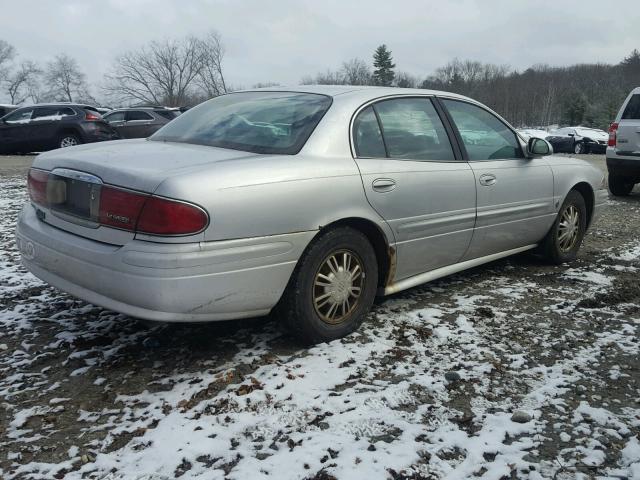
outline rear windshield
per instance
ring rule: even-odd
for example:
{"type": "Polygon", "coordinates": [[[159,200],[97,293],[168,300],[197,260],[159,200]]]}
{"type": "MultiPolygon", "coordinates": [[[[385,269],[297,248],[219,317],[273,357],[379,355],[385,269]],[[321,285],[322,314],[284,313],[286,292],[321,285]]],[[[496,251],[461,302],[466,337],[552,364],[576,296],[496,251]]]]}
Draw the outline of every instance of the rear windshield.
{"type": "Polygon", "coordinates": [[[323,95],[293,92],[242,92],[224,95],[208,101],[184,113],[155,133],[149,140],[188,143],[219,147],[258,153],[281,154],[294,154],[298,153],[331,104],[331,98],[323,95]]]}
{"type": "Polygon", "coordinates": [[[640,120],[640,94],[634,94],[630,99],[622,115],[622,119],[627,119],[640,120]]]}

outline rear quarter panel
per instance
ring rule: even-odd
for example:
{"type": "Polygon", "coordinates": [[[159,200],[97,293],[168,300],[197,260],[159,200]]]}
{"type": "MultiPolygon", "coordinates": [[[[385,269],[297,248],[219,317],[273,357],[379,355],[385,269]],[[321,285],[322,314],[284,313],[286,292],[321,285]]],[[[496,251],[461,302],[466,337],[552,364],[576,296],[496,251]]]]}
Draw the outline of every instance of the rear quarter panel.
{"type": "Polygon", "coordinates": [[[339,156],[300,155],[264,156],[219,162],[208,169],[167,179],[157,188],[155,195],[188,199],[206,209],[210,216],[210,225],[204,233],[204,240],[209,241],[274,235],[287,233],[318,230],[329,223],[349,217],[363,218],[374,222],[386,235],[389,243],[393,243],[393,235],[384,222],[367,202],[358,168],[352,158],[339,156]]]}
{"type": "Polygon", "coordinates": [[[592,166],[586,162],[577,158],[553,156],[547,158],[552,169],[554,178],[554,206],[556,211],[558,211],[570,190],[580,183],[585,183],[589,185],[597,202],[599,197],[598,192],[602,184],[603,174],[600,170],[592,166]]]}

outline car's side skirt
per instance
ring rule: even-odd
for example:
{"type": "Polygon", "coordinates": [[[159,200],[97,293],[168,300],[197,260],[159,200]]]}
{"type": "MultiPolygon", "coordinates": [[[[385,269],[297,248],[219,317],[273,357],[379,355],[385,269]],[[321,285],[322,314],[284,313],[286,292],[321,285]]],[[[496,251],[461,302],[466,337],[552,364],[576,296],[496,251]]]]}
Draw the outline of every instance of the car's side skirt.
{"type": "Polygon", "coordinates": [[[496,260],[512,255],[536,248],[538,244],[533,244],[477,258],[439,268],[434,270],[413,276],[388,285],[383,288],[379,288],[378,295],[390,295],[419,285],[440,278],[471,268],[496,260]]]}

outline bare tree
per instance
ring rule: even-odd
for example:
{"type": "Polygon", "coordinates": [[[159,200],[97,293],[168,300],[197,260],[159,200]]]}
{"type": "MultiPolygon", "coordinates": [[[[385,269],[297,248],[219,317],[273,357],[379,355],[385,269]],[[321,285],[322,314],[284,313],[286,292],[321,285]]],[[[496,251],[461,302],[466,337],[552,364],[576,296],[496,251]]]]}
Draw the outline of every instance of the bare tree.
{"type": "Polygon", "coordinates": [[[401,88],[416,88],[418,84],[418,79],[412,75],[406,72],[401,72],[396,73],[394,81],[394,86],[401,88]]]}
{"type": "Polygon", "coordinates": [[[373,83],[371,69],[365,61],[359,58],[353,58],[343,63],[339,73],[342,78],[341,79],[344,84],[351,85],[372,85],[373,83]]]}
{"type": "Polygon", "coordinates": [[[12,45],[5,41],[0,38],[0,80],[4,79],[8,73],[8,64],[12,61],[16,54],[15,49],[12,45]]]}
{"type": "Polygon", "coordinates": [[[202,89],[206,96],[210,98],[224,94],[228,91],[223,72],[222,64],[225,51],[220,35],[216,32],[210,32],[207,36],[199,41],[200,45],[201,70],[195,79],[195,83],[202,89]]]}
{"type": "Polygon", "coordinates": [[[5,90],[9,97],[12,104],[20,104],[29,99],[35,102],[39,101],[40,92],[39,91],[39,78],[42,73],[42,71],[37,64],[31,61],[23,61],[20,65],[17,70],[8,74],[3,82],[5,90]]]}
{"type": "Polygon", "coordinates": [[[65,54],[60,54],[52,61],[48,63],[45,73],[45,80],[49,88],[46,96],[53,100],[70,101],[68,102],[93,100],[90,94],[86,81],[86,76],[80,69],[76,60],[65,54]]]}
{"type": "Polygon", "coordinates": [[[152,42],[139,50],[127,52],[116,59],[111,71],[107,76],[105,91],[111,96],[121,101],[135,101],[154,104],[165,104],[169,106],[183,106],[203,93],[210,97],[226,92],[227,88],[222,69],[222,61],[224,54],[224,48],[217,33],[213,32],[203,39],[192,36],[177,40],[168,40],[152,42]]]}

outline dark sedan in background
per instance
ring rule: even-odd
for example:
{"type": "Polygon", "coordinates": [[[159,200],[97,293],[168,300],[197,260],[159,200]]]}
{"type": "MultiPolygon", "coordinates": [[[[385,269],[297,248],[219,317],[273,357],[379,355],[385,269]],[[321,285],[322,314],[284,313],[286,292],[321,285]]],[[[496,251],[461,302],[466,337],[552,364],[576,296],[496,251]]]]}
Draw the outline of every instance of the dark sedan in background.
{"type": "Polygon", "coordinates": [[[40,104],[19,108],[0,119],[0,153],[4,154],[36,152],[100,141],[118,139],[118,133],[107,123],[103,119],[95,107],[81,104],[59,103],[40,104]]]}
{"type": "Polygon", "coordinates": [[[602,130],[595,129],[584,127],[566,127],[550,132],[546,139],[553,146],[554,152],[563,152],[579,154],[592,153],[605,153],[608,140],[608,133],[602,130]]]}
{"type": "Polygon", "coordinates": [[[106,114],[104,118],[118,133],[121,138],[145,138],[150,136],[170,121],[180,115],[180,110],[161,107],[136,107],[134,108],[126,108],[113,110],[106,114]]]}

